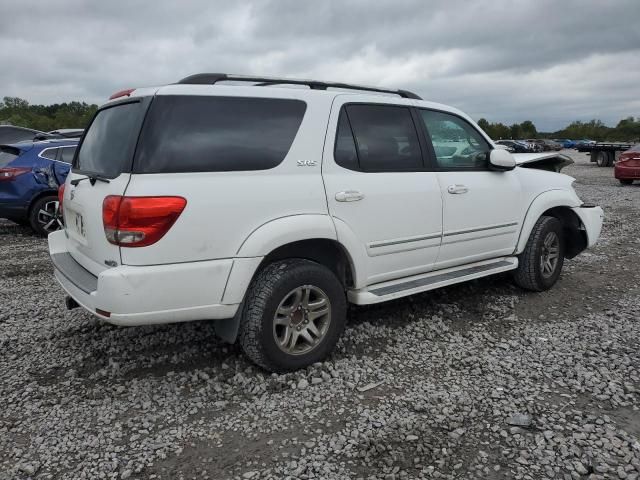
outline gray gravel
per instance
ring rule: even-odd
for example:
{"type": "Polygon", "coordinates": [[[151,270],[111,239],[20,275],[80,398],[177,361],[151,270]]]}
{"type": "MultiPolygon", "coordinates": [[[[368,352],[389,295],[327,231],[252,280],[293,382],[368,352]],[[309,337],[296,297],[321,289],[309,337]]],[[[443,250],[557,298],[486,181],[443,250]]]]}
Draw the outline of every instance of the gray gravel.
{"type": "Polygon", "coordinates": [[[611,168],[600,169],[586,162],[586,155],[573,153],[579,163],[565,170],[578,179],[577,188],[583,200],[602,204],[607,214],[601,244],[570,262],[554,290],[540,294],[525,293],[512,286],[506,275],[465,284],[379,306],[353,309],[343,340],[330,360],[303,371],[285,375],[269,375],[251,365],[236,348],[219,342],[209,322],[126,329],[100,324],[81,311],[65,312],[60,288],[53,281],[44,241],[8,222],[0,224],[0,476],[6,478],[228,478],[407,479],[411,478],[516,479],[638,479],[640,474],[640,301],[640,185],[622,188],[613,178],[611,168]]]}

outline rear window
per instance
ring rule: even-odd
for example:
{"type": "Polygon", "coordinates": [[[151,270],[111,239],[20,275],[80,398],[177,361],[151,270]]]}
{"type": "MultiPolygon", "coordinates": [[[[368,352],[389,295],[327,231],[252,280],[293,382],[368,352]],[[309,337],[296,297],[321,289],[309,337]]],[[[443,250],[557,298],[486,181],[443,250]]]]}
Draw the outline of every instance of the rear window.
{"type": "Polygon", "coordinates": [[[6,166],[14,160],[20,155],[20,150],[16,148],[10,147],[0,147],[0,167],[6,166]]]}
{"type": "Polygon", "coordinates": [[[154,99],[146,119],[134,168],[135,173],[164,173],[261,170],[272,168],[280,164],[289,151],[304,116],[306,104],[300,100],[286,99],[200,96],[159,96],[154,99]]]}
{"type": "Polygon", "coordinates": [[[115,105],[99,111],[90,126],[82,142],[74,168],[81,172],[92,173],[110,178],[114,178],[124,171],[128,171],[130,167],[140,126],[141,119],[143,112],[143,105],[139,102],[115,105]]]}

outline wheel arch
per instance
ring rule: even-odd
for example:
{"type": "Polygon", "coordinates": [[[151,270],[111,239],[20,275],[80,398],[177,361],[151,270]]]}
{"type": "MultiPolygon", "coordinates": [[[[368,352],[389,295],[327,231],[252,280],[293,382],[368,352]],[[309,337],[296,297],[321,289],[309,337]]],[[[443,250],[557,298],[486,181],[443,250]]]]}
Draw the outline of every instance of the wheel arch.
{"type": "Polygon", "coordinates": [[[588,247],[588,241],[586,231],[580,218],[573,209],[578,206],[576,196],[567,190],[552,190],[540,194],[531,204],[526,214],[514,254],[519,254],[523,252],[530,235],[536,223],[541,216],[549,216],[557,218],[562,224],[566,243],[565,248],[565,254],[566,258],[572,258],[588,247]]]}
{"type": "Polygon", "coordinates": [[[57,190],[46,189],[36,193],[31,199],[28,206],[27,213],[27,218],[29,218],[31,214],[32,209],[36,202],[42,198],[48,196],[56,196],[57,198],[57,190]]]}
{"type": "Polygon", "coordinates": [[[246,296],[252,283],[258,274],[269,265],[276,261],[292,258],[297,258],[313,261],[325,266],[335,274],[341,282],[342,288],[346,290],[354,284],[354,275],[355,269],[351,257],[345,247],[336,240],[328,238],[308,238],[303,240],[298,240],[278,246],[262,257],[257,257],[246,259],[235,259],[229,276],[223,297],[223,303],[240,303],[239,307],[235,316],[227,320],[220,320],[215,323],[215,329],[218,336],[229,343],[234,343],[237,339],[241,317],[243,313],[246,296]]]}

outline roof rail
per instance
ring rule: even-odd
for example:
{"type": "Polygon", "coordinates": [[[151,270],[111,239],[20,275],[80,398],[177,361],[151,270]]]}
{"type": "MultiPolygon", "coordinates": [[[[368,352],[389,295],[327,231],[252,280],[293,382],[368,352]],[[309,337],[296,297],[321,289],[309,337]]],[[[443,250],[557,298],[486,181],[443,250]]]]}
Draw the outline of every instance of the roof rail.
{"type": "Polygon", "coordinates": [[[240,81],[256,83],[256,86],[267,86],[287,84],[292,85],[305,85],[314,90],[324,90],[331,88],[349,89],[398,95],[403,98],[422,100],[422,98],[415,93],[405,90],[396,90],[350,84],[309,80],[293,79],[269,77],[259,77],[218,73],[199,73],[184,78],[177,82],[177,84],[214,84],[223,81],[240,81]]]}

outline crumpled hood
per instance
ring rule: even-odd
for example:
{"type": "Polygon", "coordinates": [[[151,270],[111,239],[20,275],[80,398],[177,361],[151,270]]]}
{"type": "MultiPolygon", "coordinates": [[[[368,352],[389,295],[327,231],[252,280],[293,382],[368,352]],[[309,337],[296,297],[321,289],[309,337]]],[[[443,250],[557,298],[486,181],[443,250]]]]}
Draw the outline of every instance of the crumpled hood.
{"type": "Polygon", "coordinates": [[[542,152],[538,153],[516,153],[512,154],[518,166],[529,168],[533,168],[551,171],[560,172],[562,168],[574,163],[573,159],[566,155],[560,154],[556,152],[542,152]]]}

